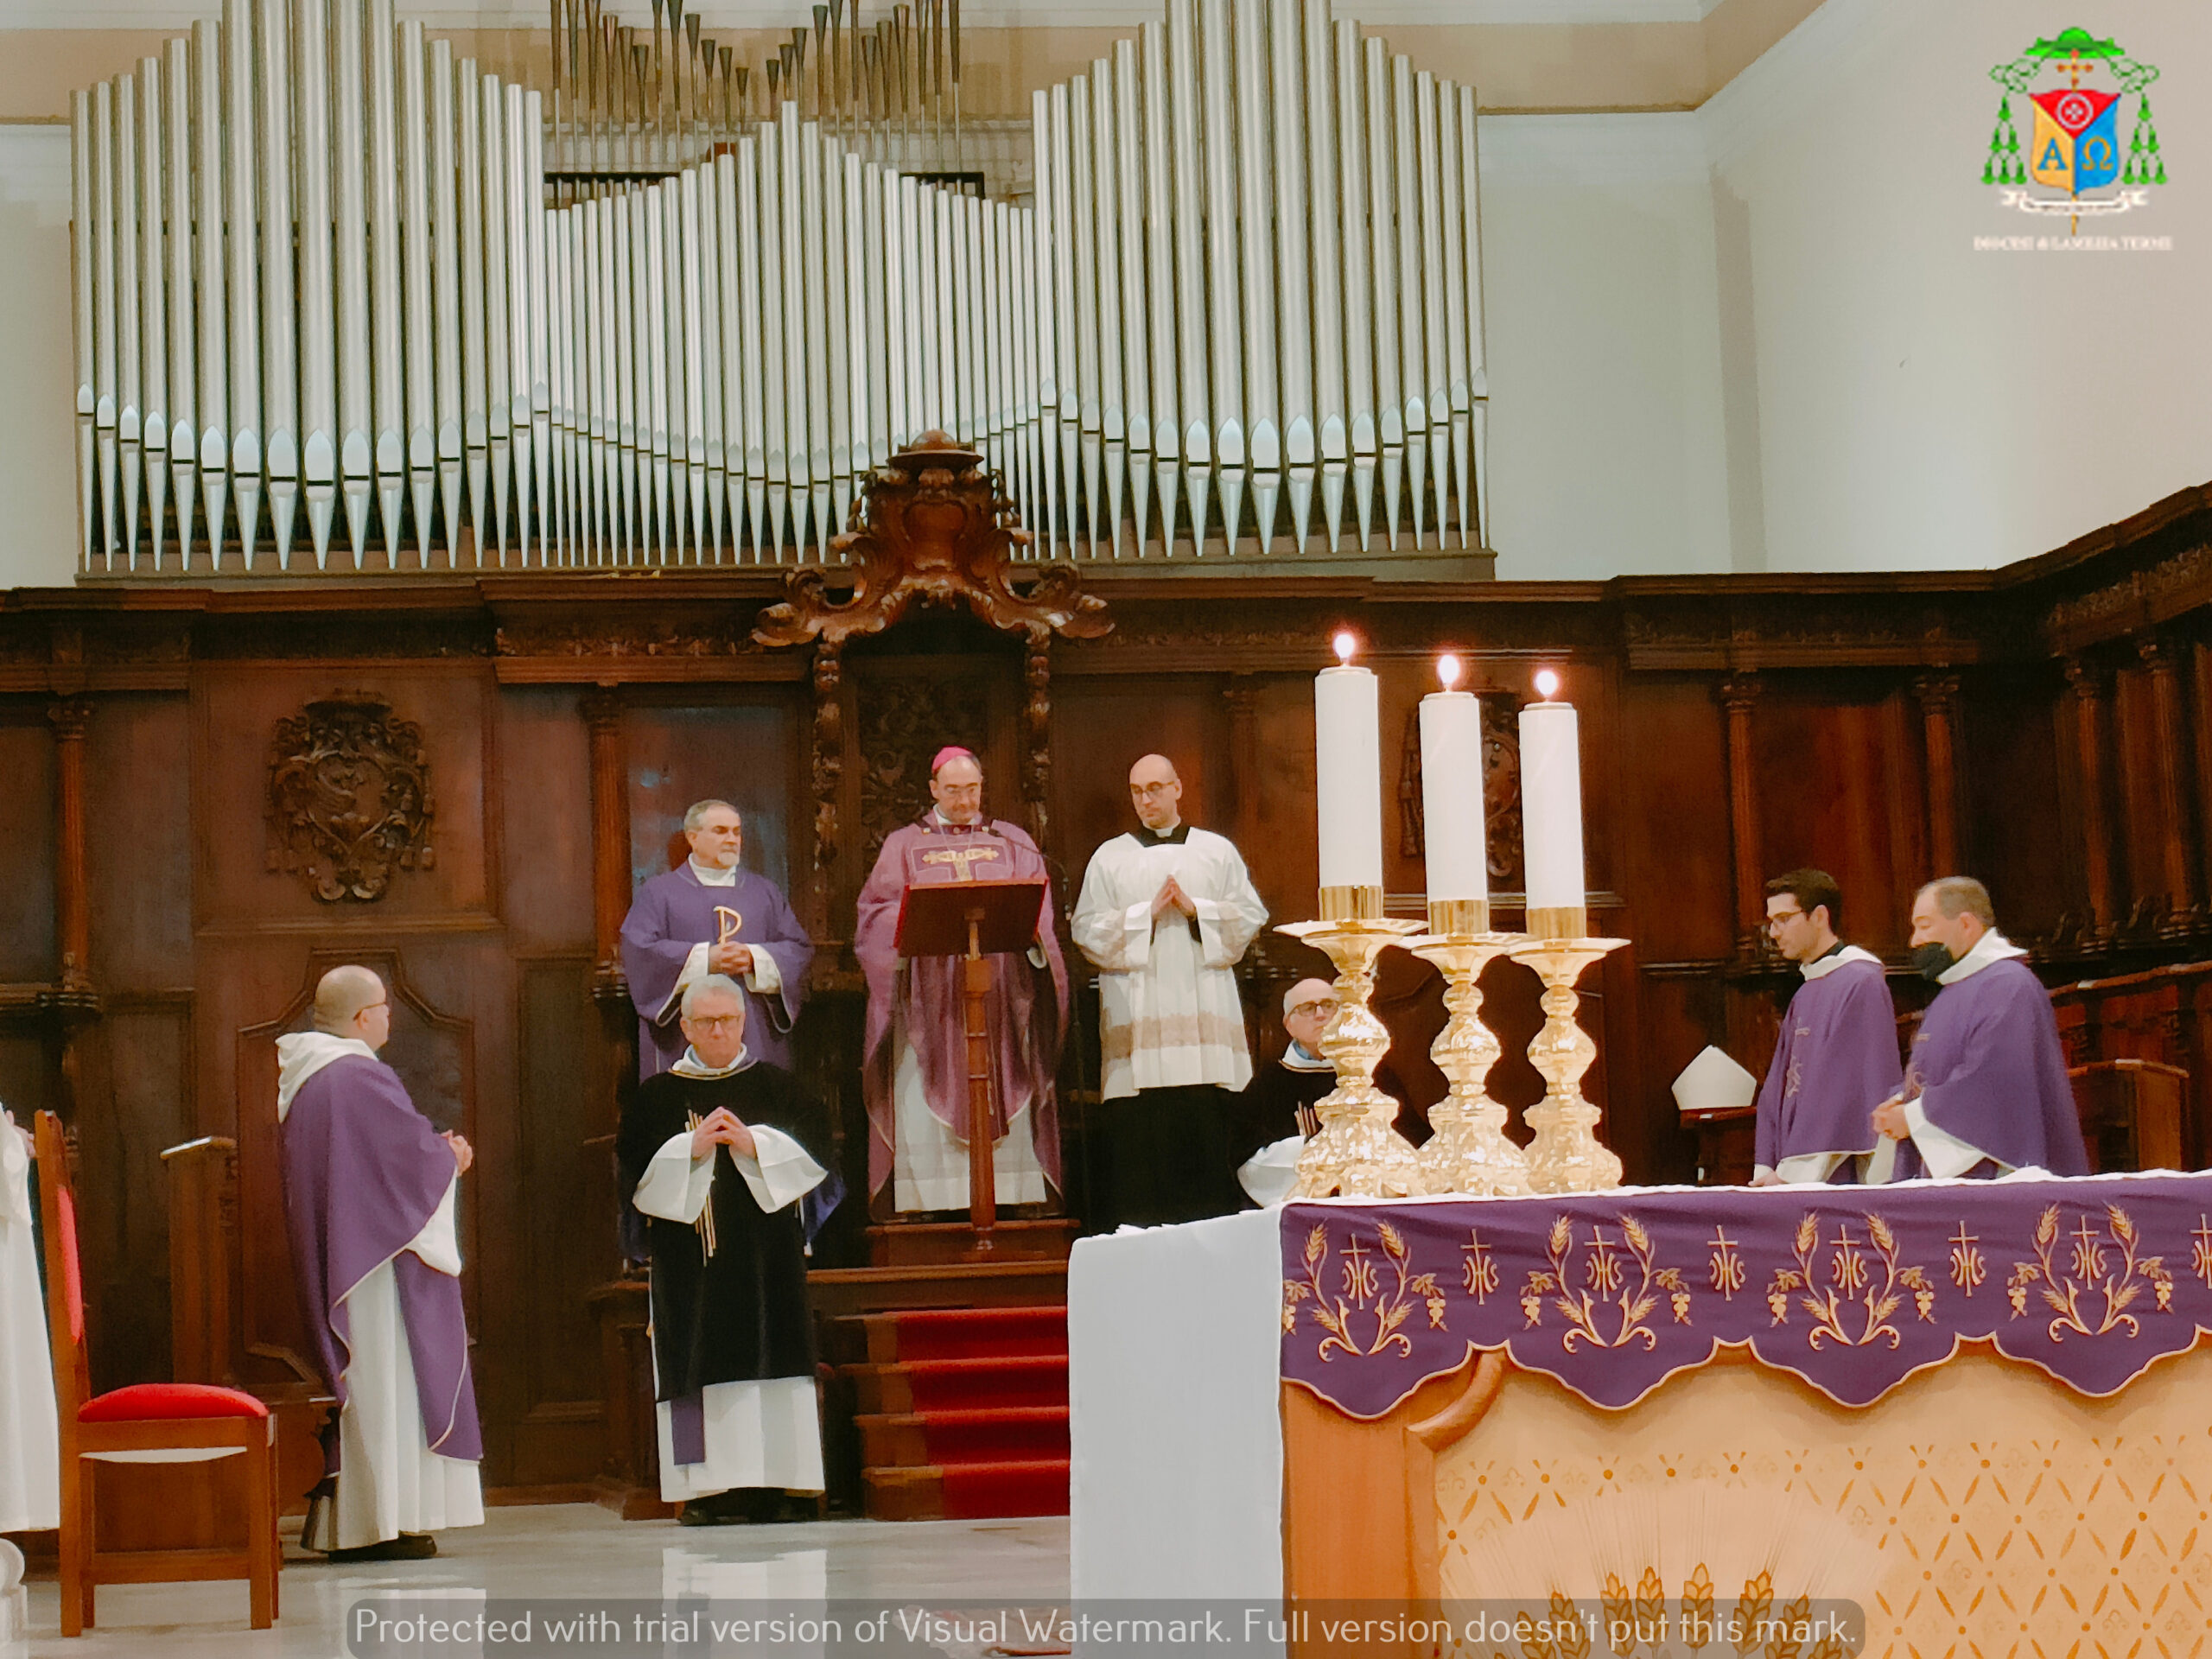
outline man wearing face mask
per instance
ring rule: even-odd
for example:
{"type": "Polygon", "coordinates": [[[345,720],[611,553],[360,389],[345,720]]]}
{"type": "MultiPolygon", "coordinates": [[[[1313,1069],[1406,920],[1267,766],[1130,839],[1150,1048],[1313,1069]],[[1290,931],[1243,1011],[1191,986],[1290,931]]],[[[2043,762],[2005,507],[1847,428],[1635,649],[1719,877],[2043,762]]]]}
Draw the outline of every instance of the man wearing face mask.
{"type": "Polygon", "coordinates": [[[1981,882],[1948,876],[1923,887],[1913,902],[1911,944],[1917,969],[1942,988],[1923,1016],[1902,1092],[1875,1109],[1872,1125],[1884,1138],[1869,1168],[1870,1181],[1898,1180],[1917,1176],[1992,1178],[2018,1168],[2037,1167],[2061,1175],[2085,1175],[2089,1167],[2054,1017],[2044,988],[2020,959],[2027,954],[1997,932],[1991,899],[1981,882]]]}

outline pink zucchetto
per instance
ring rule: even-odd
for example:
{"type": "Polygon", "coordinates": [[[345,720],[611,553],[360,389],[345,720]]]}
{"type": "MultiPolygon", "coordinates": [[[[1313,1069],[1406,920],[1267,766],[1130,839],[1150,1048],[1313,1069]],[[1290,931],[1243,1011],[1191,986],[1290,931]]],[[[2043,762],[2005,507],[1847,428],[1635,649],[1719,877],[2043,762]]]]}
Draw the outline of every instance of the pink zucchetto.
{"type": "Polygon", "coordinates": [[[932,760],[931,776],[934,779],[946,764],[957,759],[965,759],[976,763],[980,770],[980,762],[972,751],[963,746],[948,745],[938,751],[932,760]]]}

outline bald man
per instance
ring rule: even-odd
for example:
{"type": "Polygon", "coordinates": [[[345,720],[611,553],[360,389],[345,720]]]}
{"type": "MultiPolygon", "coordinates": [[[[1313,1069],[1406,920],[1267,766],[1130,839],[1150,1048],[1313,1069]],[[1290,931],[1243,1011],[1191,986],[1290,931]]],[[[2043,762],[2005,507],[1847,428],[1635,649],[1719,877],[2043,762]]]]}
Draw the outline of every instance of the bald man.
{"type": "Polygon", "coordinates": [[[1131,767],[1128,791],[1140,827],[1099,847],[1090,862],[1072,920],[1073,939],[1098,970],[1102,1039],[1102,1134],[1094,1145],[1093,1225],[1108,1231],[1122,1224],[1159,1224],[1226,1213],[1240,1203],[1231,1176],[1232,1098],[1252,1077],[1245,1020],[1233,969],[1268,918],[1236,848],[1225,837],[1190,825],[1181,818],[1182,780],[1166,757],[1148,753],[1131,767]]]}
{"type": "Polygon", "coordinates": [[[416,1110],[398,1076],[377,1057],[391,1034],[391,1007],[384,982],[365,967],[333,968],[318,983],[312,1030],[279,1038],[277,1095],[287,1221],[303,1314],[340,1409],[325,1431],[326,1478],[311,1495],[302,1543],[340,1560],[414,1559],[435,1554],[435,1532],[484,1522],[479,1467],[482,1453],[459,1277],[461,1266],[454,1213],[458,1179],[473,1164],[473,1151],[459,1134],[441,1134],[416,1110]]]}

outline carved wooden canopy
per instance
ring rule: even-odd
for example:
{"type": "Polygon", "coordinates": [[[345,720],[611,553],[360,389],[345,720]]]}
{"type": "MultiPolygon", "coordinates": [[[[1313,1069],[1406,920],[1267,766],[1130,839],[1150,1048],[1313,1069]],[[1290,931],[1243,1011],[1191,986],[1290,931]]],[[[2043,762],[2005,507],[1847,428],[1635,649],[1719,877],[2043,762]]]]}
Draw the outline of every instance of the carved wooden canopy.
{"type": "Polygon", "coordinates": [[[899,620],[917,601],[965,606],[995,631],[1023,633],[1037,643],[1053,634],[1092,639],[1111,631],[1103,601],[1083,592],[1079,573],[1071,563],[1017,564],[1014,553],[1032,541],[979,453],[963,447],[942,431],[930,431],[871,472],[856,526],[840,533],[830,544],[855,580],[849,597],[833,601],[828,593],[828,573],[817,567],[795,571],[788,582],[789,601],[762,611],[753,636],[766,645],[795,645],[817,639],[834,648],[850,637],[880,632],[899,620]],[[1019,591],[1014,581],[1034,575],[1019,591]]]}

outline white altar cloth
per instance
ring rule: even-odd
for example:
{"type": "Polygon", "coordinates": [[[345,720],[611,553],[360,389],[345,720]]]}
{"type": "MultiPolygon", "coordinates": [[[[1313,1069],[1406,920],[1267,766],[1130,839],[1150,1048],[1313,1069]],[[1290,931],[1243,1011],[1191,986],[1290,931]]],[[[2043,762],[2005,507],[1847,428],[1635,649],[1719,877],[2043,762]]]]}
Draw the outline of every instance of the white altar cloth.
{"type": "Polygon", "coordinates": [[[1071,1461],[1071,1586],[1077,1599],[1117,1598],[1278,1600],[1283,1592],[1282,1439],[1280,1398],[1281,1212],[1280,1208],[1081,1240],[1073,1249],[1068,1279],[1071,1461]]]}

